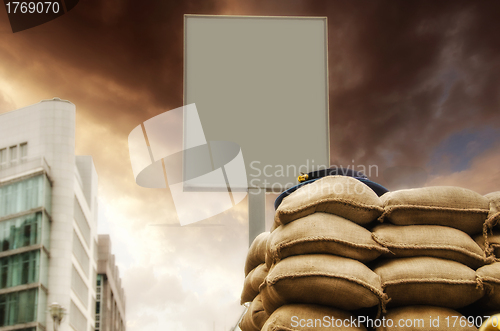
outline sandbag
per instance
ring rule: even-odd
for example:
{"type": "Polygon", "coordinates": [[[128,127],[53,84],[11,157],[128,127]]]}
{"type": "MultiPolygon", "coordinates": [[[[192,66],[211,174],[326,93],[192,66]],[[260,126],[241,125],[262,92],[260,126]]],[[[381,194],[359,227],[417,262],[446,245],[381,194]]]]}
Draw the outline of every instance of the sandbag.
{"type": "Polygon", "coordinates": [[[346,310],[351,310],[385,304],[386,297],[381,289],[379,276],[362,263],[355,260],[328,254],[312,254],[306,255],[291,256],[282,260],[271,268],[264,282],[260,288],[264,309],[270,314],[281,306],[294,303],[303,303],[324,305],[346,310]]]}
{"type": "Polygon", "coordinates": [[[268,273],[268,269],[265,263],[263,263],[251,271],[245,278],[243,289],[241,297],[241,304],[248,302],[252,302],[259,293],[259,289],[260,285],[264,282],[264,280],[268,273]]]}
{"type": "Polygon", "coordinates": [[[249,272],[261,264],[265,262],[265,256],[266,252],[267,240],[270,232],[263,232],[256,237],[252,243],[249,249],[246,260],[245,267],[245,276],[249,275],[249,272]]]}
{"type": "Polygon", "coordinates": [[[476,269],[488,263],[493,262],[493,258],[486,258],[485,252],[479,246],[469,235],[464,232],[454,228],[434,225],[417,225],[401,226],[389,224],[383,224],[376,227],[372,230],[372,236],[376,242],[389,249],[391,253],[385,256],[391,258],[423,256],[430,256],[452,260],[462,263],[474,269],[476,269]]]}
{"type": "Polygon", "coordinates": [[[483,313],[483,316],[488,317],[484,322],[479,329],[479,331],[495,331],[499,330],[500,320],[500,307],[498,307],[498,308],[492,311],[488,311],[483,313]]]}
{"type": "Polygon", "coordinates": [[[481,233],[483,230],[483,225],[489,213],[489,203],[488,199],[473,191],[464,188],[444,186],[436,186],[395,191],[386,193],[381,197],[384,207],[384,213],[379,219],[381,222],[386,220],[397,225],[439,225],[452,227],[465,232],[470,235],[481,233]]]}
{"type": "MultiPolygon", "coordinates": [[[[470,318],[468,319],[457,311],[448,308],[432,306],[408,306],[404,307],[389,309],[383,317],[382,321],[385,319],[384,325],[375,328],[375,331],[430,331],[477,331],[477,326],[481,324],[481,319],[470,318]]],[[[372,325],[366,324],[369,328],[372,325]]]]}
{"type": "Polygon", "coordinates": [[[370,231],[359,225],[339,216],[331,214],[317,212],[281,226],[271,233],[268,240],[266,259],[266,264],[270,268],[273,263],[276,263],[288,256],[317,253],[325,253],[337,255],[354,259],[364,262],[372,261],[383,253],[387,253],[390,251],[373,240],[370,231]]]}
{"type": "Polygon", "coordinates": [[[482,299],[476,304],[484,309],[500,309],[500,261],[492,264],[479,268],[476,272],[479,282],[484,286],[486,293],[483,299],[482,299]]]}
{"type": "Polygon", "coordinates": [[[383,290],[388,296],[390,300],[388,307],[394,307],[410,305],[428,305],[446,307],[455,309],[464,307],[480,299],[484,293],[483,289],[477,286],[475,271],[459,262],[432,257],[411,257],[407,258],[391,259],[378,262],[373,271],[380,276],[383,290]]]}
{"type": "Polygon", "coordinates": [[[382,202],[375,192],[371,190],[368,186],[352,177],[342,176],[327,176],[307,185],[305,185],[283,199],[275,214],[275,222],[278,225],[283,225],[316,212],[322,212],[334,214],[350,220],[361,225],[366,225],[379,217],[383,213],[382,202]]]}
{"type": "Polygon", "coordinates": [[[490,208],[488,217],[488,221],[486,223],[487,228],[491,229],[491,228],[495,227],[500,230],[500,191],[496,191],[498,192],[493,192],[486,195],[483,197],[487,198],[490,204],[490,208]]]}
{"type": "Polygon", "coordinates": [[[242,331],[260,331],[267,320],[269,316],[264,310],[261,299],[261,295],[257,295],[250,305],[248,309],[242,319],[239,325],[242,331]]]}
{"type": "Polygon", "coordinates": [[[485,236],[483,235],[478,235],[474,237],[474,239],[479,246],[485,251],[486,255],[491,255],[496,258],[500,260],[500,230],[493,229],[492,233],[488,233],[487,237],[488,245],[485,244],[485,236]]]}
{"type": "Polygon", "coordinates": [[[342,331],[346,330],[353,331],[366,331],[367,329],[352,315],[348,312],[333,308],[319,305],[299,304],[290,304],[279,308],[270,316],[264,325],[261,331],[309,331],[313,330],[318,331],[337,330],[342,331]]]}

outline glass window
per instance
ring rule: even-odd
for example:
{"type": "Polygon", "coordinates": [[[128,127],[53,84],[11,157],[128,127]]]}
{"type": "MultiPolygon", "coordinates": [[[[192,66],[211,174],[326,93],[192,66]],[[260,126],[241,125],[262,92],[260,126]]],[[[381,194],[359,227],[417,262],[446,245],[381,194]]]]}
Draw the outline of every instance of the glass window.
{"type": "Polygon", "coordinates": [[[33,322],[36,320],[37,304],[37,299],[38,289],[32,289],[28,290],[0,295],[0,326],[8,326],[23,323],[33,322]]]}
{"type": "MultiPolygon", "coordinates": [[[[37,292],[38,296],[37,302],[38,304],[37,321],[43,325],[45,325],[46,321],[47,309],[47,296],[46,292],[42,289],[41,289],[37,292]]],[[[39,331],[44,330],[40,328],[39,329],[34,331],[39,331]]]]}
{"type": "Polygon", "coordinates": [[[11,164],[13,164],[17,163],[17,156],[18,158],[17,151],[17,144],[16,146],[12,146],[9,148],[10,154],[10,160],[11,164]]]}
{"type": "MultiPolygon", "coordinates": [[[[16,218],[0,222],[0,251],[5,251],[33,245],[40,243],[42,218],[42,212],[31,214],[16,218]]],[[[51,229],[45,229],[48,231],[51,229]]]]}
{"type": "Polygon", "coordinates": [[[27,157],[27,151],[28,151],[27,147],[27,143],[24,143],[20,144],[20,155],[21,161],[26,161],[27,157]]]}
{"type": "Polygon", "coordinates": [[[1,267],[1,272],[0,276],[1,278],[0,282],[1,288],[6,288],[8,283],[8,277],[9,271],[8,264],[3,264],[1,267]]]}
{"type": "Polygon", "coordinates": [[[97,281],[97,273],[95,268],[93,268],[93,280],[92,282],[94,291],[96,291],[97,281]]]}
{"type": "Polygon", "coordinates": [[[44,203],[43,205],[48,213],[49,214],[51,214],[51,203],[52,193],[51,189],[52,189],[51,185],[47,177],[45,176],[44,175],[45,189],[45,196],[44,203]]]}
{"type": "Polygon", "coordinates": [[[44,190],[50,190],[50,185],[48,188],[45,182],[46,182],[46,176],[41,175],[0,187],[0,217],[2,217],[21,212],[34,208],[41,207],[45,205],[44,196],[45,198],[44,190]]]}
{"type": "Polygon", "coordinates": [[[38,282],[40,263],[39,265],[40,250],[33,251],[24,253],[5,257],[0,259],[0,284],[2,289],[21,285],[34,283],[38,282]]]}
{"type": "Polygon", "coordinates": [[[5,148],[1,149],[0,150],[0,169],[5,168],[7,165],[7,149],[5,148]]]}
{"type": "Polygon", "coordinates": [[[40,254],[39,269],[38,267],[39,272],[38,281],[47,288],[48,286],[48,280],[49,262],[49,258],[45,250],[41,249],[43,250],[40,250],[40,254]]]}

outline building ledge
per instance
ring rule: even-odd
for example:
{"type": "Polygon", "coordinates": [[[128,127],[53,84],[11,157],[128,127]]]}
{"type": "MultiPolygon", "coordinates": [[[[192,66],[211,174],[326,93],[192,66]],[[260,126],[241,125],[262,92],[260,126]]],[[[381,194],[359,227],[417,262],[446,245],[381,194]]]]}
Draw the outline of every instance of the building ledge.
{"type": "Polygon", "coordinates": [[[44,213],[48,218],[51,223],[52,219],[50,215],[47,211],[45,207],[41,206],[42,207],[38,207],[23,211],[18,213],[6,215],[7,216],[0,217],[0,222],[11,219],[17,218],[28,215],[33,214],[40,212],[44,213]]]}
{"type": "Polygon", "coordinates": [[[49,252],[42,244],[35,244],[37,245],[32,245],[15,249],[2,252],[0,252],[0,258],[6,257],[8,256],[15,255],[31,251],[44,249],[44,250],[48,257],[50,257],[49,252]]]}
{"type": "Polygon", "coordinates": [[[56,101],[68,103],[72,104],[73,103],[67,100],[62,99],[58,97],[55,97],[51,99],[46,99],[39,101],[42,102],[47,102],[56,101]]]}
{"type": "Polygon", "coordinates": [[[42,330],[46,330],[45,326],[38,322],[30,322],[32,323],[28,323],[16,324],[16,325],[0,327],[0,331],[10,331],[23,329],[37,327],[42,330]]]}
{"type": "MultiPolygon", "coordinates": [[[[32,289],[41,287],[41,283],[37,282],[38,283],[25,284],[12,287],[6,288],[0,290],[0,295],[16,292],[32,289]]],[[[0,330],[1,331],[1,327],[0,330]]]]}
{"type": "Polygon", "coordinates": [[[29,178],[41,174],[45,173],[52,185],[51,175],[51,171],[50,167],[43,156],[24,160],[13,164],[5,165],[6,164],[0,165],[0,186],[6,185],[15,182],[29,178]]]}

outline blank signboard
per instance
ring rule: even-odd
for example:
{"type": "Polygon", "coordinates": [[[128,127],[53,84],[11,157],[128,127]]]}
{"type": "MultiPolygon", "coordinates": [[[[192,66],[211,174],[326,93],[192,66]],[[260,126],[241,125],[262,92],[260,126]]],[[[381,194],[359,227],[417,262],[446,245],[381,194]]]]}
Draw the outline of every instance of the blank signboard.
{"type": "Polygon", "coordinates": [[[185,15],[184,82],[184,105],[195,103],[207,141],[228,141],[236,143],[240,146],[245,163],[249,187],[279,191],[296,184],[299,173],[311,171],[329,164],[328,82],[327,59],[327,18],[311,17],[204,16],[185,15]]]}

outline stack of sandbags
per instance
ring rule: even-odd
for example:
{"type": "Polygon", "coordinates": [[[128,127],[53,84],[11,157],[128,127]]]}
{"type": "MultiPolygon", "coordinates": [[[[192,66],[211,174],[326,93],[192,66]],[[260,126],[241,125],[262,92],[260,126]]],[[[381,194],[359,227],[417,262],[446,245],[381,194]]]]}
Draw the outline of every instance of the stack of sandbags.
{"type": "Polygon", "coordinates": [[[368,186],[354,178],[342,176],[328,176],[303,186],[284,198],[276,211],[275,221],[271,231],[258,237],[250,249],[245,270],[246,278],[242,302],[253,302],[240,325],[243,331],[268,330],[312,330],[333,327],[323,320],[321,325],[308,325],[319,321],[330,311],[336,316],[349,318],[358,324],[338,324],[347,330],[362,330],[366,327],[375,330],[476,330],[481,316],[473,316],[471,307],[477,306],[486,311],[500,310],[500,264],[493,254],[499,254],[500,235],[500,192],[482,196],[472,191],[456,187],[431,187],[390,192],[379,198],[368,186]],[[377,306],[384,314],[380,318],[368,319],[359,311],[377,306]],[[402,325],[400,320],[425,321],[419,325],[402,325]],[[298,326],[292,325],[296,316],[298,326]],[[483,236],[487,229],[489,236],[483,236]]]}
{"type": "Polygon", "coordinates": [[[241,304],[246,304],[250,303],[248,308],[239,325],[242,331],[260,331],[269,316],[263,309],[261,297],[259,293],[259,288],[266,278],[268,271],[265,261],[267,241],[269,236],[269,232],[264,232],[255,238],[249,249],[245,265],[245,279],[241,299],[241,304]]]}
{"type": "MultiPolygon", "coordinates": [[[[484,294],[483,286],[478,286],[475,270],[493,261],[471,237],[482,232],[485,221],[489,212],[489,200],[480,195],[467,189],[455,187],[429,187],[396,191],[384,194],[381,199],[384,203],[384,213],[379,219],[390,223],[377,226],[373,229],[373,238],[379,243],[390,250],[392,254],[383,256],[372,268],[381,278],[383,289],[390,299],[387,315],[392,314],[391,308],[402,307],[399,311],[415,311],[407,306],[421,305],[428,306],[426,313],[432,317],[444,314],[442,308],[457,309],[465,307],[482,298],[484,294]]],[[[442,324],[443,330],[454,330],[458,327],[442,324]]],[[[459,316],[459,312],[445,310],[452,316],[459,316]]],[[[429,324],[421,328],[414,328],[411,330],[429,330],[429,324]]],[[[465,326],[475,330],[474,324],[465,326]]]]}
{"type": "Polygon", "coordinates": [[[351,315],[352,311],[364,308],[377,307],[383,308],[386,298],[382,290],[380,277],[364,264],[389,251],[373,240],[371,233],[366,227],[377,219],[383,212],[381,200],[369,187],[352,177],[338,176],[328,176],[302,187],[285,198],[276,211],[275,224],[268,240],[266,262],[269,272],[260,289],[264,309],[272,317],[281,314],[282,309],[294,304],[305,304],[312,305],[311,317],[317,305],[333,308],[342,311],[344,315],[351,315]]]}

